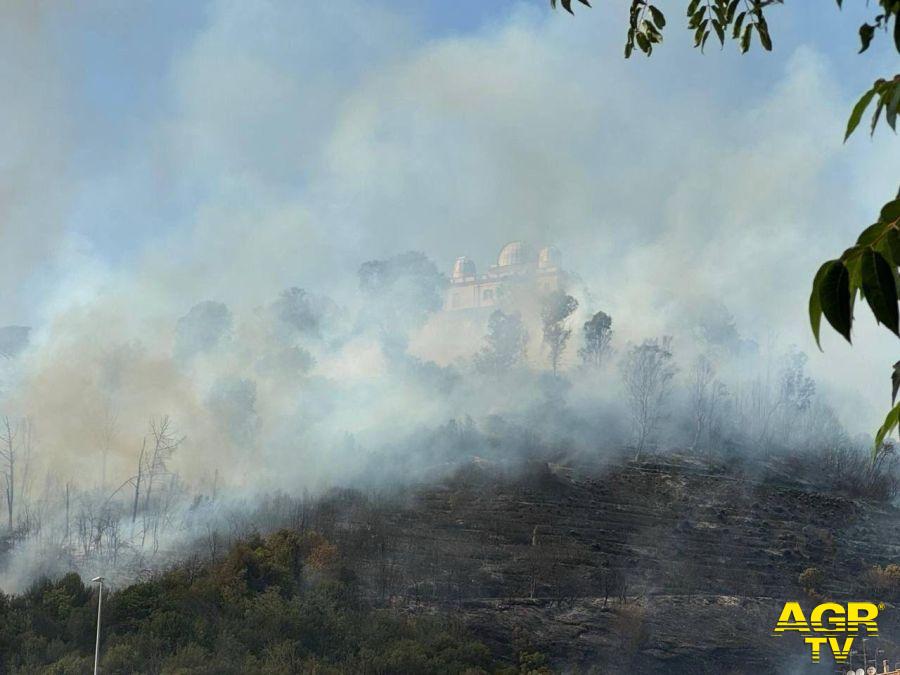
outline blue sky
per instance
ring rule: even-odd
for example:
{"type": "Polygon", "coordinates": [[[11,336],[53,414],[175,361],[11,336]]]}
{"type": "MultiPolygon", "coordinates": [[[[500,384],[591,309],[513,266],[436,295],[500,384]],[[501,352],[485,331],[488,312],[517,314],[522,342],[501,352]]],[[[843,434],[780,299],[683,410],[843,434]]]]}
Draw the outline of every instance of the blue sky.
{"type": "MultiPolygon", "coordinates": [[[[857,55],[857,27],[871,12],[864,3],[790,2],[768,12],[776,50],[739,55],[732,44],[700,54],[691,48],[681,3],[661,2],[669,17],[666,41],[651,59],[622,60],[625,19],[621,3],[600,2],[572,17],[538,0],[394,0],[390,2],[95,1],[71,5],[7,5],[0,16],[0,68],[12,106],[0,113],[1,176],[11,185],[0,236],[4,300],[0,321],[48,327],[75,308],[109,305],[109,313],[126,312],[135,332],[159,315],[179,317],[195,302],[212,297],[251,308],[287,285],[323,284],[339,295],[362,260],[410,248],[421,249],[446,268],[458,254],[471,255],[483,266],[506,239],[523,237],[557,242],[604,302],[632,321],[635,338],[668,329],[676,316],[722,297],[746,333],[770,331],[813,352],[802,314],[808,282],[818,262],[839,252],[896,188],[897,142],[883,130],[874,144],[861,134],[843,147],[840,134],[851,105],[871,81],[897,64],[888,40],[879,35],[869,53],[857,55]]],[[[895,344],[863,327],[857,351],[826,342],[843,360],[839,370],[826,360],[813,363],[860,402],[877,399],[873,382],[895,344]]]]}
{"type": "MultiPolygon", "coordinates": [[[[147,2],[120,3],[107,1],[82,4],[44,18],[49,27],[42,39],[50,40],[66,83],[66,111],[75,141],[71,156],[80,176],[108,176],[135,167],[146,129],[171,109],[171,92],[169,86],[173,59],[185,51],[208,24],[210,8],[206,2],[147,2]]],[[[880,65],[889,64],[893,55],[886,40],[877,40],[871,52],[857,57],[856,26],[870,14],[864,3],[851,3],[842,11],[819,4],[797,2],[769,11],[777,46],[775,54],[736,55],[731,45],[724,53],[713,47],[703,59],[698,55],[664,85],[678,88],[698,83],[712,74],[721,95],[734,96],[735,103],[766,89],[777,75],[786,54],[805,44],[824,56],[835,79],[848,96],[862,89],[880,65]]],[[[410,0],[395,0],[381,5],[409,21],[415,45],[488,31],[519,10],[548,14],[546,20],[563,24],[598,19],[610,27],[598,39],[596,54],[584,53],[584,69],[603,68],[602,59],[615,57],[620,51],[624,29],[622,13],[600,2],[592,11],[580,8],[575,18],[561,12],[551,13],[542,0],[527,2],[508,0],[459,0],[454,2],[410,0]]],[[[76,229],[97,237],[97,243],[112,260],[132,250],[142,240],[128,235],[148,229],[158,229],[179,216],[179,204],[154,204],[159,213],[126,213],[112,206],[107,213],[101,213],[94,195],[90,195],[91,205],[75,205],[76,229]],[[148,221],[122,227],[121,218],[148,221]]],[[[658,50],[656,61],[666,61],[674,48],[683,53],[691,35],[682,26],[680,6],[669,5],[670,22],[666,46],[658,50]]],[[[648,66],[635,64],[635,77],[643,76],[648,66]]],[[[654,63],[648,68],[663,68],[664,64],[654,63]]]]}

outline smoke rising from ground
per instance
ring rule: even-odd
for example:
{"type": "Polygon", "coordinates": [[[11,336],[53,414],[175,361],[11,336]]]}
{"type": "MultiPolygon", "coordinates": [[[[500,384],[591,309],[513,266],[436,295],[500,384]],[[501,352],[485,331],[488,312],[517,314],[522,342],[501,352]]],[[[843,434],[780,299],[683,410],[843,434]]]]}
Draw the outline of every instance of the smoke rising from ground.
{"type": "MultiPolygon", "coordinates": [[[[502,16],[469,33],[428,36],[413,18],[390,7],[345,1],[315,6],[210,2],[191,28],[170,41],[152,26],[142,38],[161,53],[151,101],[109,104],[117,144],[105,139],[102,121],[60,113],[85,107],[86,81],[61,83],[58,60],[85,58],[76,42],[55,32],[67,15],[4,8],[11,22],[34,30],[4,60],[35,76],[11,86],[10,135],[2,137],[14,199],[0,197],[0,235],[10,298],[5,321],[32,325],[30,348],[4,366],[3,413],[36,424],[31,496],[72,483],[101,494],[134,477],[150,419],[170,415],[183,440],[166,467],[195,492],[319,489],[326,485],[423,476],[462,458],[549,447],[577,453],[600,452],[632,442],[617,363],[632,344],[671,333],[679,372],[660,446],[690,444],[687,392],[693,360],[711,349],[735,405],[733,426],[779,399],[790,344],[809,354],[808,372],[818,383],[816,405],[830,401],[850,435],[873,428],[886,398],[885,371],[894,344],[862,320],[855,352],[827,336],[825,357],[815,352],[803,317],[807,287],[818,262],[834,254],[896,187],[885,183],[898,159],[879,146],[842,148],[839,139],[853,89],[833,73],[831,56],[803,43],[786,23],[783,51],[767,62],[698,56],[673,41],[670,58],[626,63],[619,58],[620,25],[612,11],[585,12],[576,23],[526,3],[511,3],[502,16]],[[374,294],[361,291],[357,272],[364,262],[421,250],[443,274],[457,255],[469,255],[484,269],[512,238],[559,245],[567,269],[577,274],[575,332],[598,309],[614,316],[616,358],[598,375],[576,370],[577,334],[561,382],[540,373],[539,327],[531,326],[531,368],[490,379],[474,373],[470,357],[483,346],[484,328],[434,317],[435,304],[403,279],[374,294]],[[444,426],[469,419],[479,432],[467,435],[444,426]],[[92,131],[73,149],[69,124],[92,131]]],[[[748,430],[741,447],[769,444],[784,411],[779,407],[770,427],[748,430]]],[[[114,8],[101,4],[75,23],[75,35],[108,19],[114,8]]],[[[807,416],[811,435],[821,419],[807,416]]]]}

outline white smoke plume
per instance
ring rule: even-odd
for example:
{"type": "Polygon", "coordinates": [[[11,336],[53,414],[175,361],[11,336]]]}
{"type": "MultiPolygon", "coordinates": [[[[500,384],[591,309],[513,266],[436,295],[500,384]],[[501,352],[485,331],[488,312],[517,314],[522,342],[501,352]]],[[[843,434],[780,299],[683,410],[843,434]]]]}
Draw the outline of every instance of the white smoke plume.
{"type": "MultiPolygon", "coordinates": [[[[357,271],[365,261],[420,250],[445,272],[457,255],[469,255],[484,269],[509,239],[557,244],[566,268],[579,276],[576,328],[600,308],[614,316],[615,348],[672,333],[683,377],[700,351],[696,327],[715,324],[754,355],[729,345],[721,367],[733,382],[751,381],[767,368],[778,373],[788,344],[810,354],[807,367],[851,434],[872,429],[886,400],[886,371],[894,344],[862,317],[854,351],[827,336],[824,356],[815,351],[804,317],[806,292],[817,263],[836,254],[893,191],[898,157],[880,145],[841,147],[842,125],[858,82],[786,21],[778,53],[766,60],[697,55],[673,37],[665,58],[624,62],[619,52],[621,16],[601,8],[570,21],[541,7],[512,2],[477,31],[429,35],[417,18],[389,4],[345,1],[328,3],[210,2],[174,36],[149,23],[128,62],[152,81],[152,96],[117,102],[109,85],[76,79],[67,63],[94,64],[98,56],[78,40],[102,24],[104,39],[120,44],[136,36],[128,24],[141,13],[103,2],[82,13],[49,5],[3,5],[3,40],[4,120],[0,235],[6,323],[32,326],[30,347],[14,361],[5,361],[2,412],[14,419],[32,419],[35,431],[32,494],[53,493],[70,483],[105,495],[134,476],[150,420],[170,416],[182,441],[166,468],[194,491],[234,490],[237,495],[364,481],[382,456],[418,476],[455,458],[429,432],[470,416],[483,432],[501,417],[522,425],[541,410],[547,437],[571,421],[566,441],[581,451],[618,447],[628,441],[614,366],[598,382],[572,377],[563,392],[533,371],[488,383],[471,374],[470,357],[481,347],[483,325],[463,326],[440,316],[399,326],[392,320],[421,310],[394,295],[376,300],[359,291],[357,271]],[[89,114],[98,100],[108,101],[107,123],[89,114]],[[290,287],[308,294],[285,299],[290,287]]],[[[483,437],[468,454],[489,453],[483,437]]]]}

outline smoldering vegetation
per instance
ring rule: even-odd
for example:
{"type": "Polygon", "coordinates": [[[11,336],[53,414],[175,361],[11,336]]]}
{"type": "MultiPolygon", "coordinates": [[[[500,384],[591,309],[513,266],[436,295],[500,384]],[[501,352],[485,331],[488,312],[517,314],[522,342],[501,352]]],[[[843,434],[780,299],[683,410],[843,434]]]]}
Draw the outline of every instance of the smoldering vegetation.
{"type": "Polygon", "coordinates": [[[249,533],[284,526],[284,517],[270,518],[265,506],[279,495],[305,503],[340,487],[372,495],[402,495],[404,489],[442,480],[475,463],[514,473],[533,462],[602,467],[675,450],[712,461],[775,464],[787,475],[850,496],[889,502],[897,491],[896,461],[889,445],[871,462],[870,439],[850,437],[806,370],[806,355],[789,346],[740,334],[726,307],[714,304],[685,319],[667,335],[647,335],[635,341],[619,340],[616,319],[593,305],[588,290],[580,287],[529,299],[509,298],[492,311],[475,314],[441,311],[445,278],[424,254],[410,252],[360,265],[357,293],[332,299],[326,289],[290,288],[248,310],[233,310],[225,300],[198,300],[182,314],[148,313],[139,323],[118,321],[111,307],[73,309],[39,332],[13,326],[3,330],[3,419],[0,448],[3,525],[2,589],[20,590],[37,577],[75,571],[88,577],[101,573],[122,584],[202,549],[214,552],[249,533]]]}

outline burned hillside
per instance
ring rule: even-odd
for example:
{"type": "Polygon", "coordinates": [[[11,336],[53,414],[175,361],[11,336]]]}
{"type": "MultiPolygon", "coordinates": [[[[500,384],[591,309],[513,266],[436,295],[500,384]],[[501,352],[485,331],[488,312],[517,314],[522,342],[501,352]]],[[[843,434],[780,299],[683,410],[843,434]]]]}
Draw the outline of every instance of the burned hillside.
{"type": "MultiPolygon", "coordinates": [[[[802,645],[772,638],[770,632],[785,597],[800,600],[870,598],[889,602],[900,599],[900,585],[881,583],[876,572],[896,559],[899,524],[895,507],[837,494],[798,477],[777,460],[724,464],[680,454],[597,467],[531,463],[525,471],[504,471],[495,465],[475,463],[438,485],[419,489],[404,497],[376,498],[353,492],[332,495],[300,516],[300,527],[311,527],[336,540],[373,602],[414,614],[453,611],[499,654],[512,659],[516,649],[529,648],[547,654],[558,669],[629,664],[640,672],[789,672],[786,665],[803,654],[802,645]]],[[[887,634],[900,620],[889,608],[883,619],[887,634]]],[[[894,645],[880,645],[894,656],[894,645]]]]}

